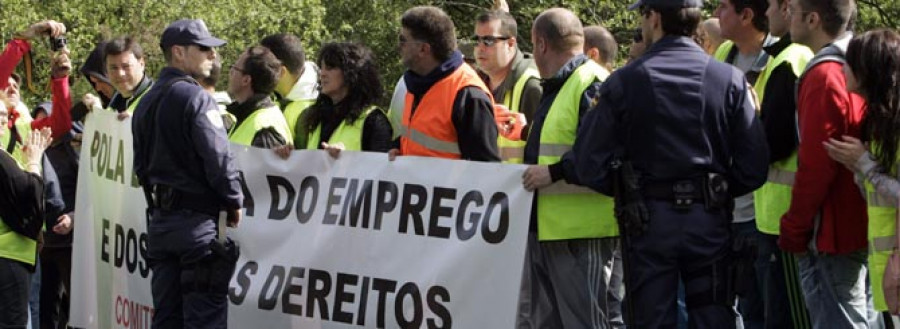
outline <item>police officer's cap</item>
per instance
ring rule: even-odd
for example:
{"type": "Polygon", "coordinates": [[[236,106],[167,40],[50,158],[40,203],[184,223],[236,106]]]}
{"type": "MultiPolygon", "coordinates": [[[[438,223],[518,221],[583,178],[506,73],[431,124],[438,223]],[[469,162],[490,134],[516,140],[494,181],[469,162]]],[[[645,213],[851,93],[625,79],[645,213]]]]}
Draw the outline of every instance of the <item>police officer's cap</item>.
{"type": "Polygon", "coordinates": [[[698,8],[703,6],[703,0],[639,0],[628,7],[628,10],[633,10],[643,6],[661,8],[698,8]]]}
{"type": "Polygon", "coordinates": [[[171,23],[164,31],[161,39],[160,46],[165,49],[174,45],[195,45],[209,47],[219,47],[225,45],[226,41],[213,37],[208,30],[204,22],[198,19],[182,19],[171,23]]]}

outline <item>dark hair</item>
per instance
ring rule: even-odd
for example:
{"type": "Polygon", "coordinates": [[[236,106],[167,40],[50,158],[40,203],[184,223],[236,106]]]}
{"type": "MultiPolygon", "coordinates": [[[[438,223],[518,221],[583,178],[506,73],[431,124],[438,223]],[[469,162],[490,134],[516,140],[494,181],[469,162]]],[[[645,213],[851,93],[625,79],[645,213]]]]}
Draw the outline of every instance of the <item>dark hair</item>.
{"type": "Polygon", "coordinates": [[[217,56],[213,63],[209,76],[204,77],[198,81],[202,86],[215,88],[215,87],[219,80],[221,76],[222,68],[222,64],[220,58],[222,58],[217,56]]]}
{"type": "MultiPolygon", "coordinates": [[[[365,46],[357,43],[327,43],[322,46],[318,56],[318,63],[322,69],[328,68],[337,68],[342,71],[344,84],[348,87],[348,94],[340,103],[336,104],[334,110],[338,117],[343,118],[347,123],[351,123],[358,119],[369,106],[377,103],[382,95],[383,89],[379,76],[377,63],[373,52],[365,46]]],[[[327,105],[333,101],[327,96],[321,93],[315,103],[305,111],[307,126],[311,132],[318,126],[329,113],[327,105]]]]}
{"type": "Polygon", "coordinates": [[[135,40],[128,36],[122,36],[108,41],[104,47],[104,63],[106,62],[106,58],[111,55],[114,56],[119,55],[125,52],[131,52],[136,59],[143,59],[144,55],[143,48],[135,40]]]}
{"type": "Polygon", "coordinates": [[[892,173],[896,160],[900,135],[900,34],[888,29],[878,29],[860,35],[851,40],[848,46],[846,54],[846,62],[857,81],[859,91],[866,99],[867,106],[862,123],[862,136],[864,141],[877,141],[873,154],[885,172],[892,173]]]}
{"type": "Polygon", "coordinates": [[[245,50],[248,56],[240,69],[246,74],[251,76],[251,88],[255,94],[268,94],[273,92],[279,76],[281,63],[277,58],[268,48],[259,46],[253,46],[245,50]]]}
{"type": "Polygon", "coordinates": [[[488,23],[495,20],[500,20],[500,32],[502,36],[511,37],[517,37],[517,23],[512,15],[505,11],[499,10],[492,10],[481,13],[475,20],[479,23],[488,23]]]}
{"type": "Polygon", "coordinates": [[[856,5],[854,0],[801,0],[800,3],[803,10],[807,12],[816,12],[819,16],[822,22],[823,30],[829,35],[833,37],[838,37],[844,32],[851,29],[855,21],[855,17],[857,13],[856,5]]]}
{"type": "Polygon", "coordinates": [[[289,72],[296,75],[301,73],[306,61],[305,53],[300,40],[296,35],[282,33],[268,36],[259,41],[261,45],[267,48],[279,59],[289,72]]]}
{"type": "Polygon", "coordinates": [[[700,8],[676,8],[654,7],[642,7],[641,12],[645,17],[649,15],[651,10],[657,12],[660,16],[661,27],[664,34],[669,35],[689,37],[693,37],[701,20],[702,12],[700,8]]]}
{"type": "Polygon", "coordinates": [[[582,46],[584,41],[584,29],[579,19],[570,10],[559,8],[551,8],[538,15],[534,22],[533,27],[536,34],[545,39],[551,49],[558,51],[564,51],[576,48],[582,46]],[[575,20],[571,20],[574,16],[575,20]]]}
{"type": "Polygon", "coordinates": [[[584,27],[585,44],[587,48],[597,48],[603,61],[611,67],[617,56],[618,45],[612,34],[605,28],[599,25],[584,27]]]}
{"type": "Polygon", "coordinates": [[[442,62],[447,60],[453,52],[457,48],[455,27],[450,17],[442,10],[436,7],[428,6],[418,6],[408,10],[402,15],[401,20],[402,27],[406,28],[414,39],[429,44],[435,59],[442,62]]]}
{"type": "Polygon", "coordinates": [[[731,0],[735,13],[739,13],[745,9],[749,8],[754,14],[752,22],[757,31],[768,32],[768,19],[765,13],[768,8],[768,0],[731,0]]]}

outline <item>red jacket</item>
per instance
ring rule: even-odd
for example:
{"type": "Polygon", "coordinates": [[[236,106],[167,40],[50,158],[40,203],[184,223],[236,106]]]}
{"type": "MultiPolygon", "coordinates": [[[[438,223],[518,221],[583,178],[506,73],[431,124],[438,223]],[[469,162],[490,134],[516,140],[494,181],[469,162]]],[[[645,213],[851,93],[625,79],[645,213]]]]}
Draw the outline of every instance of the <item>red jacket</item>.
{"type": "Polygon", "coordinates": [[[853,173],[827,155],[823,142],[830,138],[838,138],[844,135],[860,137],[860,123],[865,110],[864,100],[859,96],[848,92],[841,64],[836,62],[823,62],[810,69],[799,83],[798,98],[798,123],[800,131],[800,144],[798,150],[799,164],[793,188],[790,209],[781,219],[781,233],[778,243],[782,250],[799,253],[807,251],[809,242],[813,238],[816,216],[820,217],[815,246],[819,252],[830,254],[842,254],[867,248],[867,214],[866,205],[859,188],[855,183],[853,173]]]}
{"type": "MultiPolygon", "coordinates": [[[[70,113],[71,101],[68,79],[67,76],[51,80],[52,106],[52,111],[50,116],[42,119],[31,121],[31,129],[39,129],[45,127],[51,127],[53,139],[59,139],[70,131],[72,127],[72,122],[70,113]]],[[[5,90],[8,86],[10,77],[23,56],[30,51],[30,45],[27,40],[13,39],[7,44],[6,48],[0,56],[0,91],[5,90]]],[[[9,120],[9,127],[13,126],[18,115],[11,114],[11,120],[9,120]]]]}

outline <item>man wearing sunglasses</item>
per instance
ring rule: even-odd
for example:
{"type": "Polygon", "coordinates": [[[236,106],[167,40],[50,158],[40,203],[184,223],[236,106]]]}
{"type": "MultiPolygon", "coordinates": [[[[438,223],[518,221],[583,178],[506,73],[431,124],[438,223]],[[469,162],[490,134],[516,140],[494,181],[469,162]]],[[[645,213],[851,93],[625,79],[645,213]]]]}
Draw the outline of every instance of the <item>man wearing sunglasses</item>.
{"type": "Polygon", "coordinates": [[[159,79],[138,104],[132,123],[134,138],[134,170],[144,190],[148,205],[148,230],[147,252],[153,274],[151,284],[155,311],[151,328],[227,328],[227,286],[237,258],[232,244],[216,242],[217,231],[224,232],[223,223],[217,223],[220,211],[226,212],[228,227],[236,227],[241,218],[243,195],[221,115],[214,98],[200,87],[196,80],[209,76],[217,55],[214,47],[224,46],[225,41],[211,36],[203,20],[183,20],[174,21],[164,30],[160,44],[168,65],[159,73],[159,79]]]}
{"type": "Polygon", "coordinates": [[[465,63],[461,52],[457,50],[455,27],[449,16],[438,7],[421,6],[408,9],[401,18],[402,27],[398,39],[402,63],[408,69],[404,74],[404,81],[407,88],[400,127],[399,147],[388,152],[391,159],[398,155],[411,155],[493,162],[500,160],[497,149],[497,128],[493,115],[493,100],[488,89],[474,69],[465,63]]]}
{"type": "Polygon", "coordinates": [[[502,136],[497,139],[501,157],[504,163],[522,163],[527,129],[515,129],[517,120],[521,123],[530,122],[540,100],[541,93],[540,78],[531,55],[523,52],[519,49],[517,41],[517,22],[508,12],[497,10],[482,13],[476,18],[475,34],[472,38],[475,43],[474,51],[476,63],[489,77],[488,85],[496,102],[503,104],[509,111],[494,112],[502,136]]]}

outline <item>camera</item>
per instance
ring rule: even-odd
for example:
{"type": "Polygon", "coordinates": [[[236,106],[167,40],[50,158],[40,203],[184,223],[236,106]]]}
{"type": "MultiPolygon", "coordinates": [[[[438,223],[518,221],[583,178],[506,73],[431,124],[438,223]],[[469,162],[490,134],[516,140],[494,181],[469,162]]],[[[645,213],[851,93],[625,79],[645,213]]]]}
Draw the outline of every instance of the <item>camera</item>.
{"type": "Polygon", "coordinates": [[[55,52],[60,50],[66,47],[67,43],[67,39],[63,36],[54,37],[50,36],[49,39],[50,45],[50,49],[55,52]]]}

